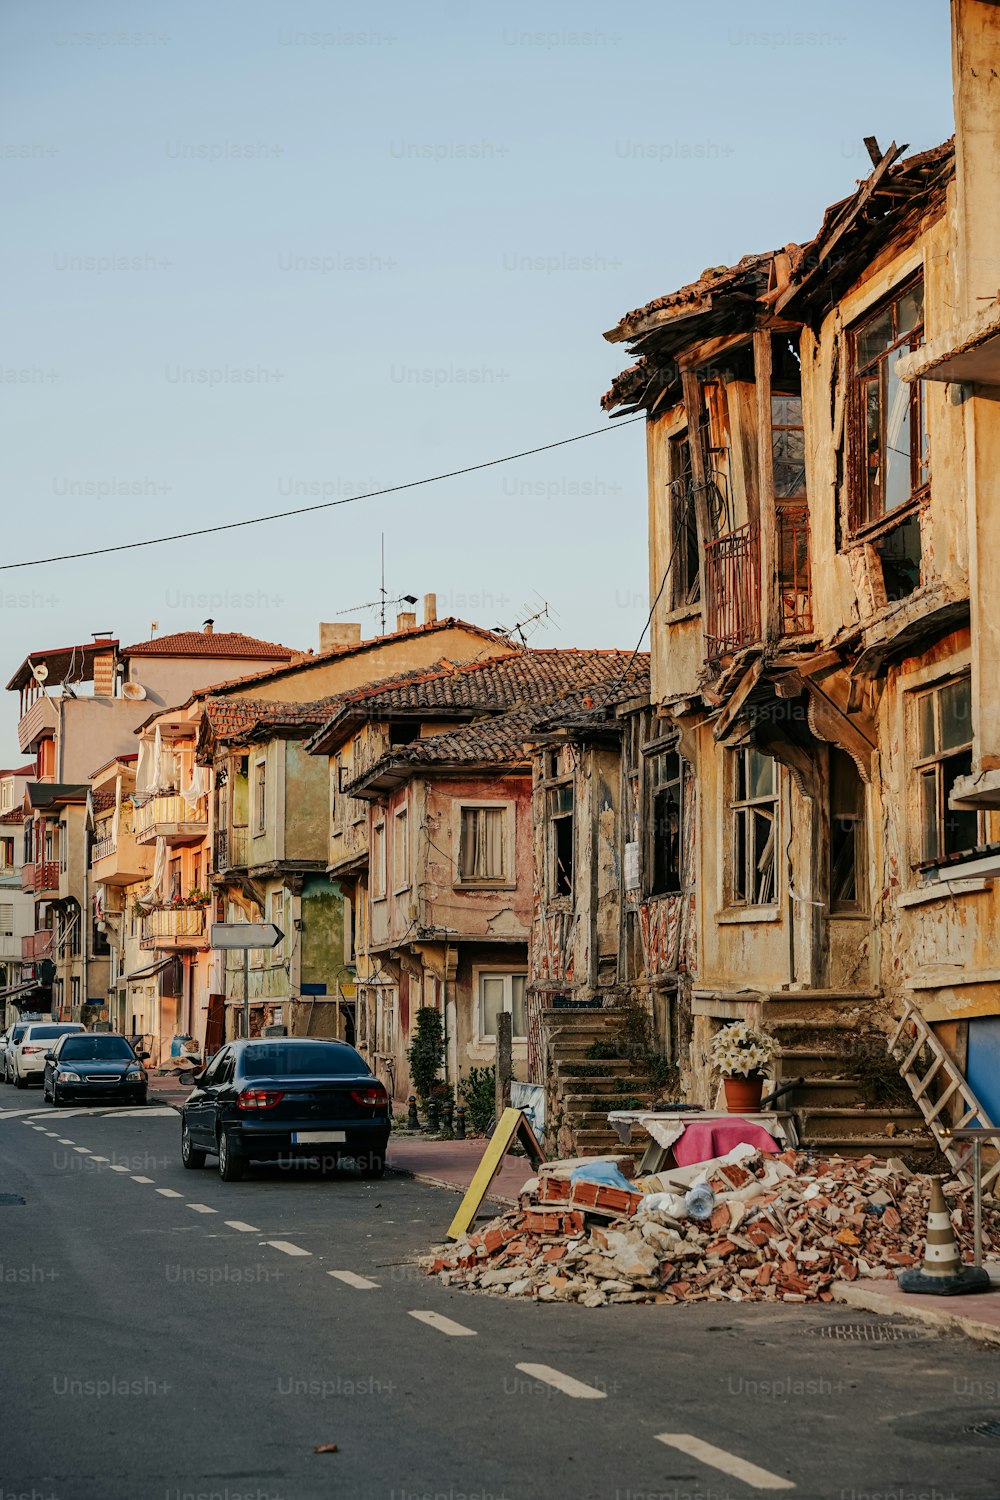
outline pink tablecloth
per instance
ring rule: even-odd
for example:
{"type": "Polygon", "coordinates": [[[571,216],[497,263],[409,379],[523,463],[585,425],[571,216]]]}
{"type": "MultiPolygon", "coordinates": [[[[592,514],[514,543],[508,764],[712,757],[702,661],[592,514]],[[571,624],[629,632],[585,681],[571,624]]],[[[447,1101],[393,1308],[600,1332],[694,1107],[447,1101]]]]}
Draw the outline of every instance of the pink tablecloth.
{"type": "Polygon", "coordinates": [[[689,1166],[727,1154],[736,1145],[746,1143],[763,1152],[774,1153],[781,1149],[777,1141],[760,1126],[738,1117],[711,1120],[687,1125],[683,1134],[672,1147],[677,1166],[689,1166]]]}

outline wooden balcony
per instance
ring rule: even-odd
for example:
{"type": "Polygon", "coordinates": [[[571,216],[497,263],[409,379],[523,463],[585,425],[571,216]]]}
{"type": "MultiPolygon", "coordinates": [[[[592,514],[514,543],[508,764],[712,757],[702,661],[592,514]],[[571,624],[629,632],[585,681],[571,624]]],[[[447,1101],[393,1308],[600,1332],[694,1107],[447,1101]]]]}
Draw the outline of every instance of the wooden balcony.
{"type": "Polygon", "coordinates": [[[706,660],[717,661],[757,642],[760,638],[760,556],[758,527],[747,524],[707,543],[705,547],[706,629],[706,660]]]}
{"type": "Polygon", "coordinates": [[[208,949],[206,908],[202,906],[193,907],[166,907],[146,913],[141,919],[140,948],[168,952],[208,949]]]}
{"type": "Polygon", "coordinates": [[[58,724],[58,711],[52,699],[44,694],[39,694],[21,716],[18,726],[18,739],[20,752],[24,754],[35,750],[40,739],[46,734],[54,733],[58,724]]]}
{"type": "Polygon", "coordinates": [[[161,836],[168,845],[188,844],[200,841],[207,832],[208,821],[206,797],[192,805],[180,794],[153,797],[135,812],[135,839],[140,844],[153,844],[161,836]]]}
{"type": "Polygon", "coordinates": [[[813,630],[809,544],[810,537],[808,508],[804,502],[796,505],[780,504],[777,509],[777,531],[779,555],[779,596],[782,636],[810,635],[813,630]]]}

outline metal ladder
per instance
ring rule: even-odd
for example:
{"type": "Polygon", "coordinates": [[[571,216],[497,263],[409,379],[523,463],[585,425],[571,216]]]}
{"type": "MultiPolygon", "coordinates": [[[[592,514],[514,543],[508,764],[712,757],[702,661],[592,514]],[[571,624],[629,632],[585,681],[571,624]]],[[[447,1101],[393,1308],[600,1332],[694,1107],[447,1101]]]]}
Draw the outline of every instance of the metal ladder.
{"type": "MultiPolygon", "coordinates": [[[[899,1064],[899,1069],[936,1143],[964,1184],[972,1183],[971,1165],[973,1148],[970,1141],[955,1141],[951,1135],[951,1129],[962,1129],[975,1121],[981,1126],[992,1127],[993,1123],[971,1090],[963,1075],[912,1002],[906,1001],[901,1019],[888,1042],[889,1052],[894,1055],[912,1039],[912,1043],[899,1064]],[[942,1116],[947,1104],[956,1099],[965,1107],[960,1116],[949,1125],[943,1122],[942,1116]],[[931,1064],[922,1074],[916,1060],[925,1046],[931,1055],[931,1064]],[[929,1090],[936,1079],[945,1085],[935,1100],[930,1097],[929,1090]]],[[[990,1192],[1000,1175],[1000,1159],[982,1174],[981,1189],[990,1192]]]]}

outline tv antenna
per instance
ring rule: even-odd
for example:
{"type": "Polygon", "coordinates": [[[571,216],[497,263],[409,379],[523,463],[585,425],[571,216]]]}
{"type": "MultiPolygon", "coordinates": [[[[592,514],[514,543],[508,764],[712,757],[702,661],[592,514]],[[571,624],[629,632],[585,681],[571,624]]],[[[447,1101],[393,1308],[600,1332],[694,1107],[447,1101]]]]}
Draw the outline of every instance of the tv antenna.
{"type": "MultiPolygon", "coordinates": [[[[510,640],[515,638],[522,648],[528,649],[528,637],[538,629],[543,628],[553,619],[553,613],[547,601],[542,600],[540,608],[509,627],[498,625],[494,628],[496,633],[505,636],[510,640]]],[[[527,603],[522,609],[528,609],[527,603]]]]}

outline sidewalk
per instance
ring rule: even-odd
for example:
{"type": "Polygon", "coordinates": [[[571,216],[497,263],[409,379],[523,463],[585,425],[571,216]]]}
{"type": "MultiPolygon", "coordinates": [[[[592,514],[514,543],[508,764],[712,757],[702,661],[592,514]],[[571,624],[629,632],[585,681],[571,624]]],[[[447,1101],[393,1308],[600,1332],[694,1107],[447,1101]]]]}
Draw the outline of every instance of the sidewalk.
{"type": "Polygon", "coordinates": [[[854,1307],[891,1316],[908,1316],[937,1327],[950,1329],[988,1344],[1000,1345],[1000,1285],[995,1280],[994,1291],[960,1296],[939,1296],[904,1292],[894,1280],[860,1280],[853,1282],[835,1282],[832,1289],[836,1298],[854,1307]]]}
{"type": "Polygon", "coordinates": [[[178,1105],[184,1102],[190,1095],[190,1088],[179,1086],[175,1077],[171,1076],[159,1077],[150,1073],[148,1081],[148,1093],[150,1102],[160,1105],[178,1105]]]}
{"type": "MultiPolygon", "coordinates": [[[[417,1136],[407,1137],[393,1135],[388,1143],[387,1164],[389,1169],[432,1184],[464,1192],[472,1179],[488,1144],[485,1139],[451,1140],[423,1139],[417,1136]]],[[[534,1174],[527,1157],[508,1156],[504,1159],[487,1196],[490,1201],[514,1205],[524,1182],[534,1174]]]]}

